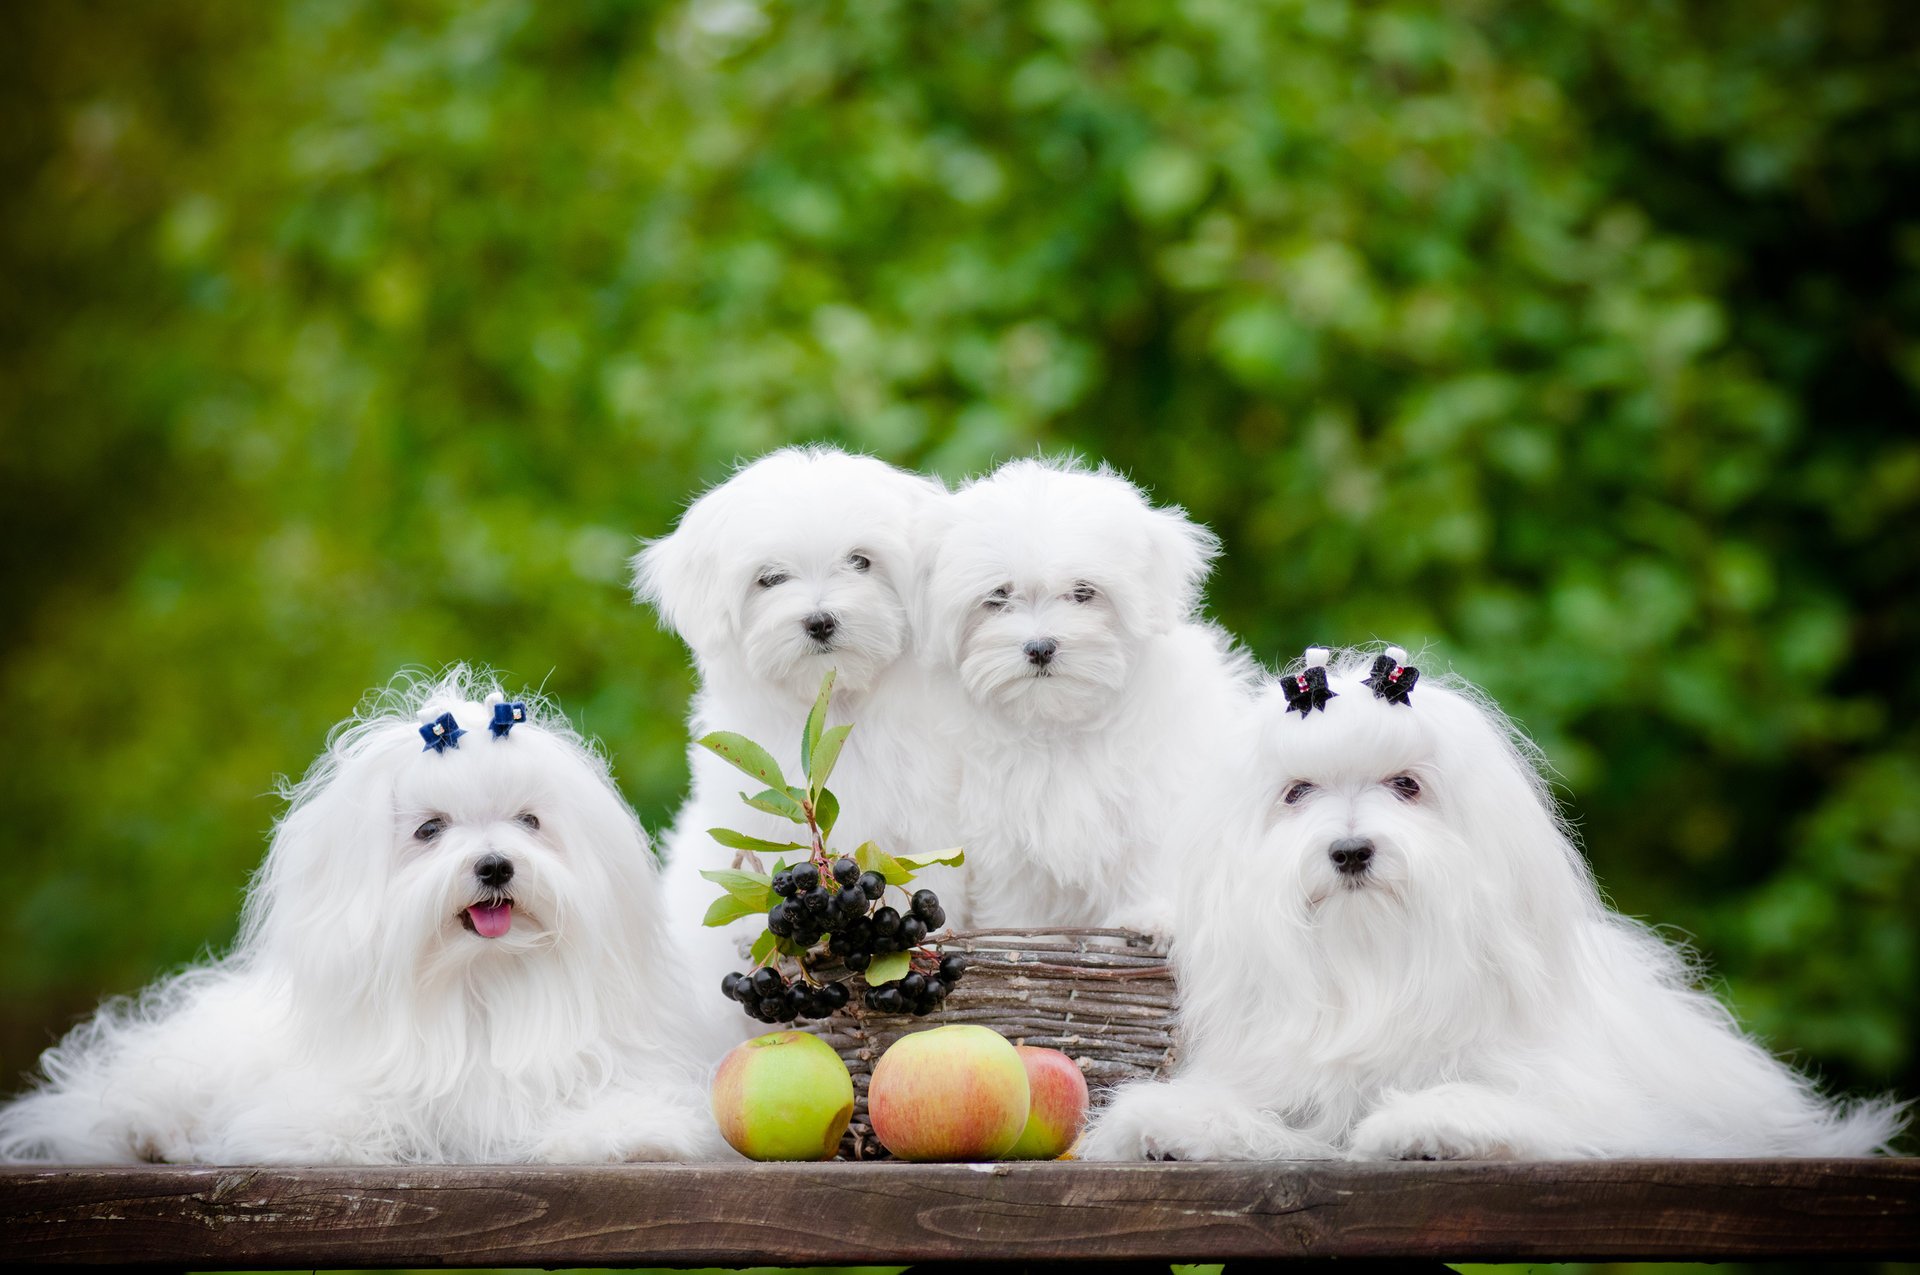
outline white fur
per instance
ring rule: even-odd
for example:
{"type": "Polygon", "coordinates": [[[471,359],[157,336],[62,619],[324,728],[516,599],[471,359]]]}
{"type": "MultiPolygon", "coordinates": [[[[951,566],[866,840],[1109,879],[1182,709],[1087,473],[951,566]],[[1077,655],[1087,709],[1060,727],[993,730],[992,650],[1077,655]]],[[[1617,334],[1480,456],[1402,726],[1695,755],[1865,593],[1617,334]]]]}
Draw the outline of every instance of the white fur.
{"type": "MultiPolygon", "coordinates": [[[[791,783],[800,783],[799,738],[825,672],[838,670],[827,724],[854,723],[828,784],[840,803],[841,819],[828,844],[842,854],[871,839],[891,853],[924,852],[957,844],[938,813],[951,786],[951,763],[938,747],[940,681],[916,660],[908,602],[919,567],[918,537],[945,488],[873,458],[817,447],[783,449],[756,460],[693,502],[670,535],[649,543],[634,559],[636,591],[690,647],[701,679],[688,722],[693,739],[719,729],[744,735],[770,751],[791,783]],[[832,615],[836,627],[824,650],[804,626],[816,612],[832,615]],[[850,561],[856,553],[869,562],[863,570],[850,561]]],[[[805,827],[747,807],[739,798],[753,783],[703,747],[690,747],[691,791],[668,836],[667,897],[673,920],[699,952],[699,995],[720,1002],[719,982],[726,971],[744,968],[738,944],[765,925],[749,917],[722,929],[703,929],[701,919],[719,891],[699,871],[733,865],[735,853],[716,844],[707,830],[724,827],[772,841],[805,840],[805,827]]],[[[915,882],[949,898],[951,877],[937,869],[915,882]]]]}
{"type": "Polygon", "coordinates": [[[1227,726],[1247,709],[1250,667],[1219,630],[1192,619],[1217,541],[1177,508],[1155,508],[1120,475],[1067,462],[1026,459],[1009,463],[953,495],[933,554],[924,595],[931,660],[957,677],[965,698],[952,725],[960,767],[955,816],[967,854],[964,916],[976,927],[1127,926],[1163,931],[1171,920],[1170,798],[1214,771],[1227,726]],[[1058,644],[1053,660],[1042,668],[1030,662],[1025,645],[1038,639],[1058,644]]]}
{"type": "Polygon", "coordinates": [[[1700,989],[1684,955],[1641,925],[1607,910],[1539,774],[1537,753],[1492,706],[1465,687],[1421,680],[1408,706],[1391,705],[1362,684],[1372,653],[1337,657],[1329,684],[1338,697],[1303,721],[1273,688],[1246,732],[1240,758],[1192,807],[1196,837],[1220,856],[1207,871],[1187,874],[1176,953],[1186,1039],[1175,1079],[1123,1088],[1086,1138],[1082,1154],[1098,1159],[1465,1158],[1859,1155],[1882,1149],[1903,1123],[1902,1108],[1885,1100],[1836,1105],[1740,1031],[1726,1008],[1700,989]],[[1328,855],[1332,841],[1359,836],[1375,843],[1367,875],[1343,879],[1328,855]],[[1404,774],[1422,786],[1410,800],[1388,782],[1404,774]],[[1315,785],[1290,806],[1284,796],[1301,780],[1315,785]]]}
{"type": "Polygon", "coordinates": [[[489,734],[488,687],[459,667],[438,681],[398,685],[338,732],[290,798],[246,901],[240,938],[229,956],[156,985],[134,1000],[111,1003],[44,1055],[39,1086],[0,1111],[0,1158],[70,1162],[365,1163],[683,1159],[725,1155],[706,1108],[702,1058],[716,1039],[687,1009],[686,973],[663,928],[657,872],[638,823],[613,786],[605,762],[540,703],[503,739],[489,734]],[[466,907],[496,893],[478,881],[474,865],[491,853],[512,862],[510,930],[490,940],[461,924],[466,907]],[[418,711],[452,711],[467,732],[453,749],[423,752],[418,711]],[[415,832],[436,816],[445,829],[426,841],[415,832]]]}

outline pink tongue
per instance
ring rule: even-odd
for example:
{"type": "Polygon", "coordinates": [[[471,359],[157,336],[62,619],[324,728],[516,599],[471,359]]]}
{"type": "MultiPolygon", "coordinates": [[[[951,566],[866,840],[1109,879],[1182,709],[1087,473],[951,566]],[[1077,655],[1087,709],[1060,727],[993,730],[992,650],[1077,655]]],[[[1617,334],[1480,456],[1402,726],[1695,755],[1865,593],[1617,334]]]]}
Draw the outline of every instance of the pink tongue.
{"type": "Polygon", "coordinates": [[[494,905],[474,905],[468,908],[468,914],[478,934],[488,938],[494,938],[507,934],[512,922],[512,903],[503,903],[494,905]]]}

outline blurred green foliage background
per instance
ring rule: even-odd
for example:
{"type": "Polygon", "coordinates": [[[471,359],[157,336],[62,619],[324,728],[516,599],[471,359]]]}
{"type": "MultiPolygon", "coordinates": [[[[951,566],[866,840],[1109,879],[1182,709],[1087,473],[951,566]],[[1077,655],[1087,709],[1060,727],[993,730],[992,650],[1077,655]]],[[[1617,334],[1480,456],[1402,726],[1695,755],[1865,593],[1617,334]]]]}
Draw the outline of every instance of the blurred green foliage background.
{"type": "Polygon", "coordinates": [[[1920,1092],[1920,659],[1920,6],[1816,0],[1469,0],[1465,3],[1045,0],[382,3],[38,2],[0,8],[0,543],[9,616],[0,630],[6,877],[0,1064],[11,1077],[78,1011],[225,942],[275,809],[273,776],[300,773],[363,693],[404,665],[485,661],[544,688],[605,744],[648,825],[665,823],[684,785],[685,655],[625,593],[622,560],[738,458],[793,440],[832,440],[956,478],[1039,447],[1103,456],[1222,532],[1211,610],[1270,663],[1317,641],[1399,640],[1483,683],[1543,741],[1616,904],[1695,937],[1746,1022],[1844,1087],[1920,1092]]]}

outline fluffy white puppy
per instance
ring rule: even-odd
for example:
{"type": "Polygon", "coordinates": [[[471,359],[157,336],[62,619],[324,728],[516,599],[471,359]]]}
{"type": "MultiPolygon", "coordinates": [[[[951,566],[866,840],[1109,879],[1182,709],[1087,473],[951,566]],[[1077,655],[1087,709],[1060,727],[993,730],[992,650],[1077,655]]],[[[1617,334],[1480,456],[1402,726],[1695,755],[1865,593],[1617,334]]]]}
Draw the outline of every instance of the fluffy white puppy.
{"type": "Polygon", "coordinates": [[[656,868],[636,819],[612,785],[606,763],[540,702],[510,703],[458,667],[437,681],[397,685],[338,731],[290,799],[246,900],[240,937],[230,955],[105,1008],[43,1056],[40,1084],[0,1112],[0,1158],[68,1162],[331,1163],[578,1161],[719,1157],[726,1154],[707,1111],[700,1043],[713,1037],[689,1016],[683,965],[665,938],[656,868]]]}
{"type": "Polygon", "coordinates": [[[1697,986],[1684,955],[1641,925],[1608,911],[1540,776],[1537,752],[1496,709],[1466,687],[1422,681],[1397,703],[1414,676],[1397,649],[1385,656],[1347,652],[1333,667],[1324,699],[1308,684],[1326,671],[1299,667],[1266,695],[1236,764],[1193,804],[1197,832],[1215,856],[1205,872],[1186,873],[1175,968],[1182,982],[1184,1047],[1174,1080],[1122,1088],[1085,1139],[1084,1155],[1106,1159],[1737,1157],[1869,1154],[1898,1132],[1902,1109],[1886,1100],[1836,1105],[1740,1031],[1726,1008],[1697,986]]]}
{"type": "Polygon", "coordinates": [[[932,553],[924,597],[931,657],[955,675],[965,696],[954,726],[958,759],[957,820],[967,857],[963,913],[979,927],[1130,926],[1163,931],[1171,917],[1170,798],[1216,770],[1222,736],[1248,706],[1251,667],[1219,630],[1192,618],[1218,541],[1176,507],[1154,508],[1132,484],[1107,468],[1092,472],[1074,461],[1022,459],[962,488],[949,502],[932,553]]]}
{"type": "MultiPolygon", "coordinates": [[[[939,816],[952,765],[938,752],[939,682],[916,658],[908,607],[918,567],[917,536],[946,490],[937,483],[864,456],[813,446],[783,449],[758,459],[693,501],[671,534],[648,543],[633,559],[635,590],[690,647],[700,679],[688,722],[693,739],[719,729],[743,734],[771,752],[790,782],[802,782],[798,751],[802,729],[826,671],[837,670],[828,724],[854,723],[829,782],[843,812],[831,844],[846,851],[869,839],[892,853],[934,850],[957,844],[939,816]]],[[[702,995],[719,1001],[722,973],[742,968],[739,941],[765,924],[749,917],[723,929],[702,930],[701,919],[719,890],[698,873],[733,865],[735,852],[717,845],[707,830],[724,827],[778,843],[804,838],[804,827],[745,806],[739,772],[697,745],[689,750],[691,789],[667,839],[666,895],[674,924],[685,928],[700,954],[702,995]]],[[[947,879],[936,869],[919,882],[947,897],[947,879]]]]}

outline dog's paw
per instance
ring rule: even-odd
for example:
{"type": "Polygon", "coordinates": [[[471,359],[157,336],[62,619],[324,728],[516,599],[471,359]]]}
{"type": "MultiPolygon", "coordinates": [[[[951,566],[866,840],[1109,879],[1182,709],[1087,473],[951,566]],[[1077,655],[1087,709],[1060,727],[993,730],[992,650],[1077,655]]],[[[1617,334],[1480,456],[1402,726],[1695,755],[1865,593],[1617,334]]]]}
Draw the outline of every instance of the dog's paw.
{"type": "Polygon", "coordinates": [[[535,1145],[530,1157],[533,1161],[554,1164],[598,1164],[637,1161],[676,1161],[703,1158],[701,1141],[688,1130],[665,1127],[629,1128],[615,1130],[572,1129],[550,1135],[535,1145]]]}
{"type": "Polygon", "coordinates": [[[1231,1091],[1195,1080],[1138,1083],[1122,1089],[1098,1116],[1079,1148],[1080,1158],[1106,1160],[1234,1161],[1332,1158],[1333,1150],[1290,1128],[1274,1114],[1259,1109],[1231,1091]]]}
{"type": "Polygon", "coordinates": [[[1349,1143],[1349,1156],[1359,1160],[1486,1160],[1514,1158],[1512,1135],[1482,1109],[1482,1103],[1449,1098],[1446,1094],[1436,1091],[1398,1099],[1369,1115],[1355,1127],[1349,1143]]]}
{"type": "Polygon", "coordinates": [[[535,1145],[529,1157],[536,1162],[585,1164],[642,1161],[685,1161],[733,1158],[710,1118],[703,1113],[671,1107],[647,1111],[635,1103],[623,1102],[584,1113],[557,1126],[535,1145]]]}
{"type": "Polygon", "coordinates": [[[606,1159],[610,1162],[687,1162],[737,1158],[725,1144],[716,1139],[704,1137],[692,1129],[656,1129],[617,1139],[606,1159]]]}
{"type": "Polygon", "coordinates": [[[151,1164],[190,1164],[204,1161],[207,1157],[200,1154],[193,1138],[179,1128],[154,1126],[137,1121],[126,1133],[126,1145],[130,1160],[151,1164]]]}
{"type": "Polygon", "coordinates": [[[1096,1118],[1076,1146],[1076,1155],[1083,1160],[1122,1161],[1179,1158],[1168,1150],[1176,1139],[1179,1120],[1178,1102],[1164,1092],[1170,1086],[1149,1082],[1124,1088],[1096,1118]]]}
{"type": "Polygon", "coordinates": [[[528,1157],[532,1162],[554,1164],[586,1164],[605,1163],[620,1159],[613,1152],[612,1144],[606,1136],[575,1127],[550,1133],[535,1144],[528,1157]]]}
{"type": "Polygon", "coordinates": [[[1108,928],[1124,929],[1161,939],[1171,936],[1174,931],[1174,917],[1171,907],[1164,906],[1137,905],[1119,910],[1107,919],[1108,928]]]}

